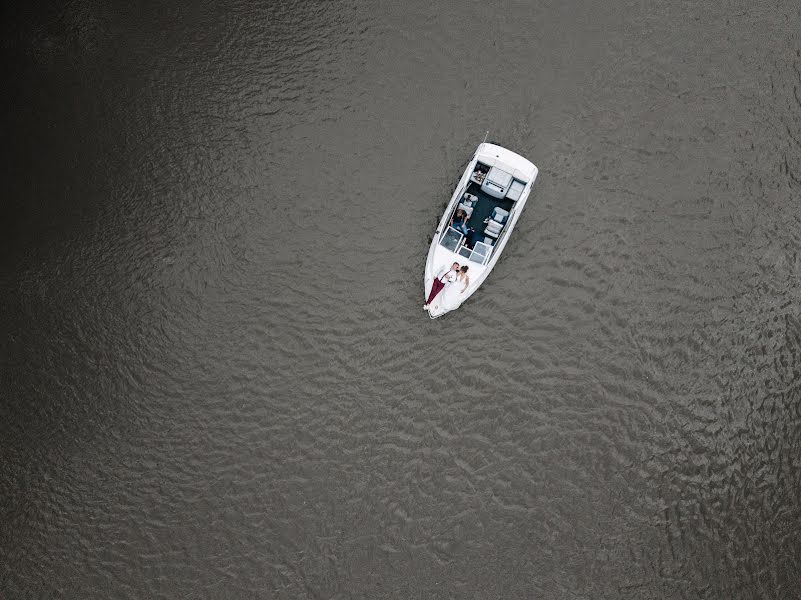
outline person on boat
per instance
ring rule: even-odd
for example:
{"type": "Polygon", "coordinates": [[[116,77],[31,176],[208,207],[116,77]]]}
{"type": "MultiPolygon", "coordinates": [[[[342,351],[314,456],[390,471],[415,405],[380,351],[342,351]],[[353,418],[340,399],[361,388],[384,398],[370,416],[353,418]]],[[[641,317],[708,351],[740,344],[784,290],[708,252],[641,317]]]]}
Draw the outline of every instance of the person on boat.
{"type": "Polygon", "coordinates": [[[442,290],[446,285],[446,283],[452,283],[456,281],[459,271],[459,264],[455,261],[449,269],[442,269],[432,283],[431,291],[427,300],[423,308],[428,311],[429,306],[434,299],[442,290]]]}
{"type": "Polygon", "coordinates": [[[467,231],[465,240],[465,244],[468,248],[473,249],[475,242],[478,241],[478,234],[474,228],[470,227],[467,231]]]}
{"type": "Polygon", "coordinates": [[[450,221],[450,226],[457,230],[466,235],[468,230],[467,225],[468,216],[464,210],[460,208],[458,208],[455,213],[452,217],[450,221]]]}
{"type": "Polygon", "coordinates": [[[460,268],[455,281],[447,286],[441,297],[440,305],[447,310],[452,310],[458,307],[462,302],[464,298],[464,294],[469,284],[469,278],[467,274],[468,266],[465,265],[460,268]]]}

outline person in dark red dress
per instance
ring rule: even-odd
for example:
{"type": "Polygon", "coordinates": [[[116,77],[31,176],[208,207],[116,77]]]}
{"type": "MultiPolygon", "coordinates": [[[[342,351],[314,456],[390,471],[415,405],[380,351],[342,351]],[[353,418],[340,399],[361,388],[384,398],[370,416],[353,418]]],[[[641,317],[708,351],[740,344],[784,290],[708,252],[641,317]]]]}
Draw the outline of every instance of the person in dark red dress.
{"type": "Polygon", "coordinates": [[[459,264],[455,261],[449,270],[442,272],[434,279],[429,296],[423,308],[428,310],[430,304],[433,300],[442,290],[445,286],[446,282],[450,282],[455,281],[459,268],[459,264]]]}

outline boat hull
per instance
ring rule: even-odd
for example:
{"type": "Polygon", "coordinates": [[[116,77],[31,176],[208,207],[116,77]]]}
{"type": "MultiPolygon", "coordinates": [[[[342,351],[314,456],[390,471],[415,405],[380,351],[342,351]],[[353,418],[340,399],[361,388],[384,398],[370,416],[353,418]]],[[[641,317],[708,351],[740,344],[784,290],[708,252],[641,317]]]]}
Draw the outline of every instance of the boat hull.
{"type": "MultiPolygon", "coordinates": [[[[442,294],[438,295],[429,306],[428,313],[432,319],[442,316],[461,306],[483,283],[497,262],[511,235],[530,194],[531,188],[538,174],[538,169],[534,164],[516,153],[495,144],[482,143],[478,147],[458,183],[438,225],[429,248],[424,275],[424,298],[428,298],[436,276],[455,262],[468,265],[470,283],[462,295],[461,301],[447,306],[438,299],[442,294]],[[500,200],[495,200],[496,209],[508,213],[508,217],[495,241],[490,254],[480,262],[465,255],[471,253],[467,247],[450,243],[460,232],[449,231],[449,222],[457,207],[467,195],[478,198],[478,208],[488,208],[499,194],[486,194],[481,192],[481,181],[476,177],[477,169],[484,169],[497,169],[504,174],[511,174],[518,185],[500,200]],[[512,206],[509,210],[498,209],[498,202],[506,202],[505,206],[512,206]],[[518,195],[513,200],[509,199],[513,193],[518,195]]],[[[484,237],[484,241],[492,242],[492,238],[484,237]]],[[[472,221],[480,215],[473,214],[472,221]]]]}

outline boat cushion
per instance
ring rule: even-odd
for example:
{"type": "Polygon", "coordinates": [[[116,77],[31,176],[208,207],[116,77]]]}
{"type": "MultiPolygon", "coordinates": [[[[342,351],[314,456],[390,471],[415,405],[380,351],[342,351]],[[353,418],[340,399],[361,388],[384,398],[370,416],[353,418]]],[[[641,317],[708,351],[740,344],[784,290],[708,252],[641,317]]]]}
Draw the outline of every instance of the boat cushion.
{"type": "Polygon", "coordinates": [[[491,167],[486,177],[482,183],[481,188],[486,194],[496,198],[504,198],[512,181],[513,176],[509,173],[497,167],[491,167]]]}
{"type": "Polygon", "coordinates": [[[492,214],[492,219],[500,223],[504,223],[509,214],[509,212],[505,210],[498,207],[495,207],[492,214]]]}
{"type": "Polygon", "coordinates": [[[523,190],[524,190],[525,184],[518,180],[513,180],[513,181],[508,190],[506,197],[510,199],[515,201],[519,200],[523,190]]]}
{"type": "Polygon", "coordinates": [[[485,235],[488,235],[493,237],[497,237],[502,229],[503,225],[497,221],[490,220],[486,227],[484,231],[485,235]]]}

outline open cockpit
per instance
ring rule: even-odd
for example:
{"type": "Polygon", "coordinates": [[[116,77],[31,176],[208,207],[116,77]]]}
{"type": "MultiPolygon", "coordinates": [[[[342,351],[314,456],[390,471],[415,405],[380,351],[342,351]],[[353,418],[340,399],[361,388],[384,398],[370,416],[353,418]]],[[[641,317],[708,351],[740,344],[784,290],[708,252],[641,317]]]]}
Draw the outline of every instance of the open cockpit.
{"type": "Polygon", "coordinates": [[[465,188],[461,192],[460,199],[449,218],[449,222],[442,232],[439,243],[449,250],[473,262],[483,265],[487,264],[498,241],[505,233],[517,200],[519,200],[527,182],[517,179],[510,173],[496,166],[491,166],[477,162],[465,188]]]}

